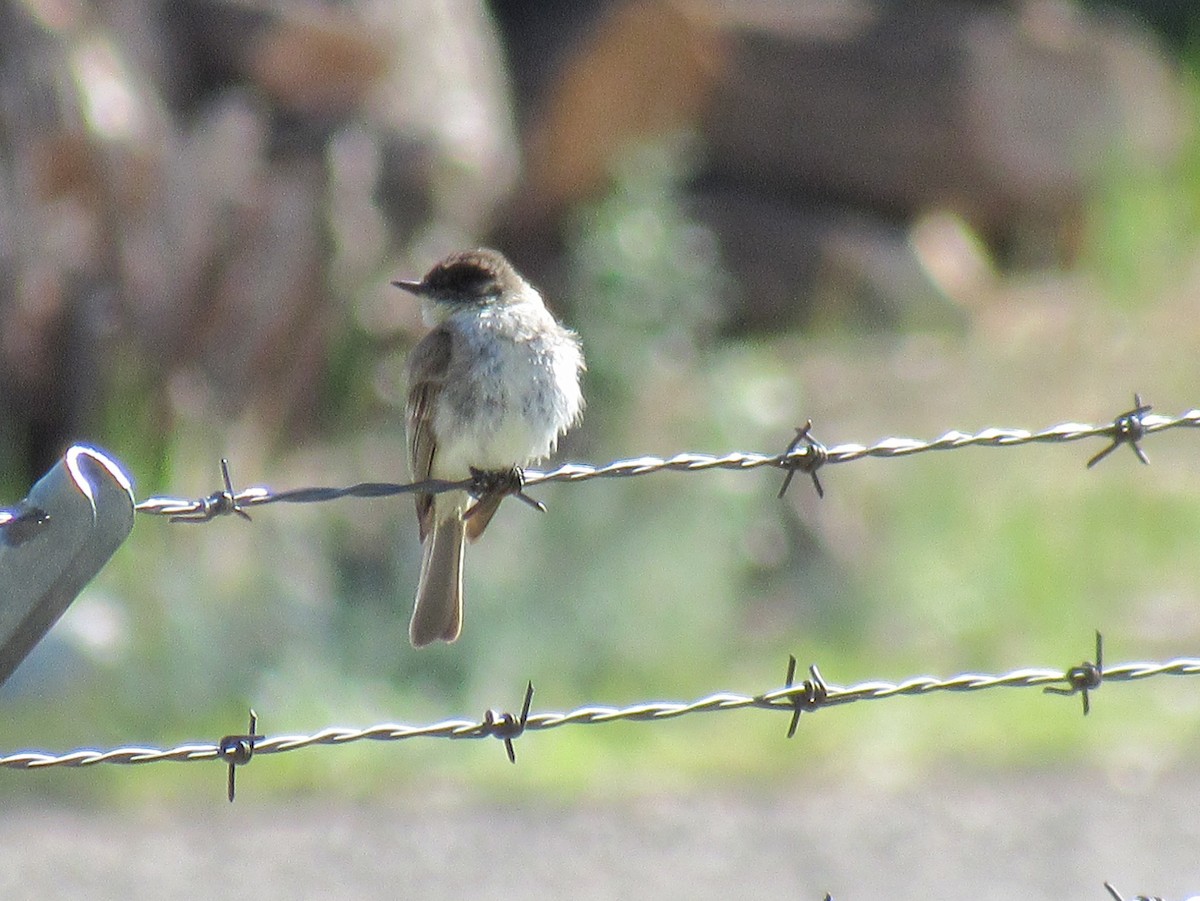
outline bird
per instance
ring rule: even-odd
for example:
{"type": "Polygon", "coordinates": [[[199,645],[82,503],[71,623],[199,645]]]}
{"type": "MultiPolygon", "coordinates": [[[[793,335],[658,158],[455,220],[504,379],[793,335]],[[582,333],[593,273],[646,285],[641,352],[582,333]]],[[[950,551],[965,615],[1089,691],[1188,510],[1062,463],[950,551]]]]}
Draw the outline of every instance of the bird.
{"type": "MultiPolygon", "coordinates": [[[[559,323],[536,290],[499,251],[483,248],[456,252],[439,261],[418,281],[397,280],[391,284],[419,298],[428,332],[411,350],[406,365],[408,388],[405,417],[408,460],[413,480],[461,481],[483,474],[517,474],[522,468],[555,452],[559,438],[580,420],[585,403],[580,382],[586,366],[579,335],[559,323]]],[[[408,637],[416,649],[436,641],[455,642],[462,629],[464,545],[481,537],[506,492],[486,492],[472,503],[466,490],[437,493],[418,492],[415,501],[423,556],[408,637]]]]}

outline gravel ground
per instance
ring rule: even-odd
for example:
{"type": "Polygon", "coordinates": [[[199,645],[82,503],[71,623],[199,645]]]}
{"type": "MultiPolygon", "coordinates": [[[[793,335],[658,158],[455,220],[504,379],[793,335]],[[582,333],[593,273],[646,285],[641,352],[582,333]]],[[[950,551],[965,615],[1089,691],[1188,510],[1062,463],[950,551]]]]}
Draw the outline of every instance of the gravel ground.
{"type": "Polygon", "coordinates": [[[1179,900],[1200,894],[1200,772],[1177,774],[1122,789],[1100,774],[961,775],[900,789],[802,784],[559,805],[525,801],[512,805],[439,802],[434,810],[412,798],[397,803],[256,804],[248,783],[235,805],[111,812],[12,806],[0,815],[0,898],[451,898],[775,898],[852,901],[883,899],[1086,899],[1112,901],[1102,882],[1109,879],[1127,900],[1139,894],[1179,900]]]}

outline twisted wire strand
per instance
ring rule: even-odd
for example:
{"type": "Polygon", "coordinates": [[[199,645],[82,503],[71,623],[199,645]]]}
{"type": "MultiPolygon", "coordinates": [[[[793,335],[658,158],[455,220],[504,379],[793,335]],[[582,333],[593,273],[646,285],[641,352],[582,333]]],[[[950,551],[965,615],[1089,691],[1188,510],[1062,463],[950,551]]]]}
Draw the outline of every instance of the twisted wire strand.
{"type": "MultiPolygon", "coordinates": [[[[1170,429],[1200,427],[1200,409],[1192,409],[1176,417],[1148,413],[1139,396],[1136,408],[1117,417],[1113,422],[1097,425],[1066,421],[1038,431],[991,427],[972,433],[951,430],[930,441],[890,436],[870,445],[847,443],[827,447],[812,440],[795,444],[780,454],[733,452],[721,455],[687,451],[667,458],[647,455],[604,464],[566,463],[548,471],[526,470],[523,474],[524,488],[552,482],[578,482],[598,478],[627,478],[663,472],[697,472],[715,469],[746,471],[763,467],[814,473],[819,466],[848,463],[868,458],[887,459],[934,451],[956,450],[971,447],[1013,447],[1036,443],[1063,443],[1092,438],[1106,438],[1112,443],[1088,462],[1093,465],[1120,443],[1129,443],[1145,461],[1138,442],[1145,436],[1170,429]]],[[[225,514],[242,514],[250,507],[279,502],[300,503],[323,502],[345,497],[376,498],[416,492],[433,493],[473,489],[477,484],[474,479],[456,481],[430,480],[413,483],[366,482],[346,487],[311,487],[276,492],[261,486],[234,491],[227,466],[223,460],[224,489],[203,498],[152,497],[136,504],[138,513],[167,516],[176,521],[204,522],[225,514]]]]}
{"type": "MultiPolygon", "coordinates": [[[[515,732],[547,730],[569,725],[597,725],[618,722],[651,722],[698,714],[750,709],[765,709],[792,712],[857,702],[944,692],[969,692],[1007,688],[1031,688],[1068,685],[1063,694],[1071,691],[1071,671],[1040,668],[1023,668],[999,675],[964,673],[943,680],[930,676],[916,676],[900,682],[870,681],[844,687],[822,683],[821,695],[814,700],[811,681],[789,685],[754,696],[721,691],[689,702],[653,701],[620,707],[589,705],[567,712],[531,712],[520,723],[515,732]]],[[[253,755],[284,753],[318,745],[342,745],[362,741],[397,741],[416,738],[466,739],[513,738],[514,734],[497,730],[495,713],[478,720],[453,719],[427,725],[383,723],[364,728],[329,727],[311,734],[254,737],[253,755]]],[[[222,748],[225,741],[213,743],[189,743],[170,748],[124,747],[107,750],[82,748],[59,754],[25,751],[0,757],[0,767],[18,770],[33,770],[51,767],[88,767],[103,764],[127,765],[228,759],[222,748]]],[[[1101,675],[1104,682],[1127,682],[1162,676],[1200,676],[1200,658],[1178,658],[1164,662],[1132,662],[1103,668],[1101,675]]],[[[517,720],[509,715],[501,715],[501,719],[517,720]]]]}
{"type": "MultiPolygon", "coordinates": [[[[1064,422],[1036,432],[1020,429],[989,427],[974,433],[951,430],[930,441],[899,437],[884,438],[872,445],[847,443],[824,448],[825,464],[849,463],[866,458],[892,458],[933,451],[962,449],[968,447],[1009,447],[1035,443],[1062,443],[1097,437],[1112,439],[1118,427],[1113,423],[1098,425],[1064,422]]],[[[783,469],[803,467],[803,461],[816,453],[812,447],[802,446],[783,454],[732,453],[721,456],[699,453],[683,453],[667,458],[648,456],[614,462],[603,466],[573,463],[565,464],[549,472],[525,471],[526,487],[544,482],[579,481],[592,478],[634,476],[663,471],[699,471],[714,468],[744,470],[767,466],[783,469]]],[[[1140,421],[1146,434],[1182,427],[1200,427],[1200,409],[1192,409],[1177,417],[1150,414],[1141,416],[1140,421]]]]}

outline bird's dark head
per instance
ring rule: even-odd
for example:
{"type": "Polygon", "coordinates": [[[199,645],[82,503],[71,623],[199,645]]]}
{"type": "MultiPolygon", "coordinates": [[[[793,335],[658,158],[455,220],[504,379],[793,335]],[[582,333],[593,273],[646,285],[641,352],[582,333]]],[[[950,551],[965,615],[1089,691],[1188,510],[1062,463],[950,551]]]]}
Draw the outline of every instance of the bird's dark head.
{"type": "Polygon", "coordinates": [[[521,296],[526,284],[503,255],[491,249],[476,249],[452,254],[434,265],[420,281],[394,281],[393,285],[440,305],[452,306],[485,304],[505,300],[514,300],[521,296]]]}

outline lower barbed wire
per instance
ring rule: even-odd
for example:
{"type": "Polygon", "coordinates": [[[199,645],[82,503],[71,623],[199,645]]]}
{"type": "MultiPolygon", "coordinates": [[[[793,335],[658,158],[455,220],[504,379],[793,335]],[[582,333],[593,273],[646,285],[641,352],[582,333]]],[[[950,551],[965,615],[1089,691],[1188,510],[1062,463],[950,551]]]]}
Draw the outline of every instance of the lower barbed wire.
{"type": "MultiPolygon", "coordinates": [[[[391,742],[419,738],[465,739],[504,738],[510,742],[522,733],[542,731],[569,725],[597,725],[619,722],[653,722],[704,713],[760,709],[794,713],[799,702],[807,711],[859,702],[946,692],[971,692],[1010,688],[1042,688],[1048,685],[1071,685],[1071,670],[1024,668],[1001,674],[964,673],[945,679],[919,675],[899,682],[869,681],[843,687],[819,680],[819,692],[813,679],[752,695],[720,691],[692,701],[655,701],[623,706],[586,705],[567,712],[530,712],[527,705],[520,715],[489,712],[491,719],[452,719],[426,725],[383,723],[364,728],[328,727],[312,734],[252,736],[253,758],[321,745],[342,745],[362,741],[391,742]],[[513,727],[498,731],[497,724],[512,721],[513,727]]],[[[220,741],[209,743],[193,742],[166,749],[134,746],[106,750],[83,748],[60,754],[27,750],[0,757],[0,769],[33,770],[55,767],[87,767],[104,764],[133,765],[167,762],[228,761],[228,748],[220,741]]],[[[1164,662],[1132,662],[1105,667],[1100,674],[1103,683],[1135,681],[1160,676],[1200,676],[1200,658],[1178,658],[1164,662]]]]}

